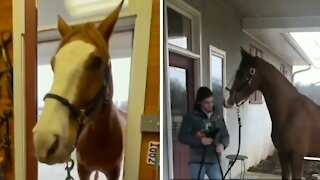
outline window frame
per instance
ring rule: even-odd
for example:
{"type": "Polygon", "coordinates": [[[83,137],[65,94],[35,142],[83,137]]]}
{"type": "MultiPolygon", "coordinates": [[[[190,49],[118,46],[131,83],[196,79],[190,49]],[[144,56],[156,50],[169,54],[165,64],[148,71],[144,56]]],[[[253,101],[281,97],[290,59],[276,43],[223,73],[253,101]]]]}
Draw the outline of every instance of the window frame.
{"type": "MultiPolygon", "coordinates": [[[[212,65],[212,56],[216,56],[221,58],[222,60],[222,88],[224,88],[226,85],[226,64],[227,58],[226,51],[220,49],[212,45],[209,45],[209,69],[210,75],[209,80],[210,86],[209,86],[211,90],[213,90],[212,83],[213,81],[212,76],[213,72],[212,65]]],[[[223,116],[225,120],[226,122],[227,120],[227,116],[225,108],[223,106],[223,116]]],[[[223,89],[222,90],[223,93],[223,89]]]]}
{"type": "MultiPolygon", "coordinates": [[[[263,102],[263,95],[261,91],[258,90],[254,92],[249,96],[249,104],[263,104],[264,100],[263,102]]],[[[263,58],[263,54],[264,54],[262,50],[251,44],[250,45],[250,49],[249,51],[252,56],[257,57],[255,56],[262,58],[263,58]]]]}

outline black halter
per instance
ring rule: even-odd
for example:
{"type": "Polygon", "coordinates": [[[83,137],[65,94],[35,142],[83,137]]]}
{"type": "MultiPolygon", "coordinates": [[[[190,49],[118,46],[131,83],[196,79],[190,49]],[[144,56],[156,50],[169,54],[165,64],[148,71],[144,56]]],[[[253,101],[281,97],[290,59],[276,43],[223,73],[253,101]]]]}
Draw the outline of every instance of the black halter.
{"type": "Polygon", "coordinates": [[[237,106],[238,107],[239,107],[245,103],[249,98],[249,97],[247,98],[239,104],[237,103],[237,99],[236,94],[245,88],[249,86],[250,89],[252,89],[252,84],[251,86],[252,79],[256,71],[255,67],[251,67],[250,70],[250,71],[245,82],[240,86],[234,90],[235,89],[231,89],[227,87],[225,89],[231,92],[232,91],[236,92],[235,93],[234,96],[235,102],[237,106]]]}
{"type": "Polygon", "coordinates": [[[65,98],[59,95],[51,93],[47,93],[44,98],[44,100],[48,98],[57,100],[59,102],[68,108],[72,114],[73,113],[77,118],[77,120],[79,125],[79,129],[77,133],[77,136],[76,141],[71,150],[71,153],[75,148],[76,146],[80,135],[82,131],[83,127],[87,122],[87,117],[89,117],[96,108],[101,101],[102,99],[105,106],[106,103],[107,105],[108,99],[106,90],[106,86],[104,85],[98,94],[86,108],[80,108],[75,105],[71,103],[65,98]]]}

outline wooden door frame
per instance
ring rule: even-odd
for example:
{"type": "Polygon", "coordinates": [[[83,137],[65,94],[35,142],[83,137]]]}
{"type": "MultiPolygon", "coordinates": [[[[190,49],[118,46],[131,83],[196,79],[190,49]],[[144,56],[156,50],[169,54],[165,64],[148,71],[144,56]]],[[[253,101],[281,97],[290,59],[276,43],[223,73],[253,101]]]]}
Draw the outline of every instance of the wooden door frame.
{"type": "MultiPolygon", "coordinates": [[[[187,56],[176,53],[169,51],[169,67],[177,67],[179,68],[186,69],[186,91],[190,93],[187,93],[187,110],[188,112],[192,112],[195,100],[195,62],[196,60],[187,56]]],[[[172,154],[174,155],[175,145],[174,141],[176,141],[179,143],[178,146],[184,145],[182,143],[177,140],[172,139],[172,150],[173,150],[172,154]]],[[[176,179],[177,174],[175,174],[175,168],[174,161],[173,162],[173,170],[174,176],[176,179]]],[[[171,101],[171,97],[169,97],[170,99],[170,103],[171,101]]],[[[185,148],[189,148],[186,145],[185,148]]],[[[189,178],[191,177],[189,173],[189,178]]],[[[173,159],[174,160],[174,156],[173,159]]]]}
{"type": "Polygon", "coordinates": [[[25,100],[26,104],[25,109],[25,118],[26,124],[25,122],[26,129],[25,133],[26,141],[26,180],[37,179],[37,175],[38,171],[37,161],[34,155],[33,137],[32,130],[36,123],[37,117],[37,15],[36,0],[25,0],[25,34],[24,47],[30,47],[25,52],[25,83],[25,100]]]}

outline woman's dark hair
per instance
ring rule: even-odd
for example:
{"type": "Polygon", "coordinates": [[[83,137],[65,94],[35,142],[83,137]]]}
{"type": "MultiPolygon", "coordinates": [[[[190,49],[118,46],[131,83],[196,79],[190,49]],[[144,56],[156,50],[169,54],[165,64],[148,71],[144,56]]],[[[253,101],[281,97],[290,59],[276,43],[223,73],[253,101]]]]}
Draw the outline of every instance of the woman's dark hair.
{"type": "MultiPolygon", "coordinates": [[[[211,90],[207,87],[200,87],[197,91],[196,98],[194,106],[194,110],[201,110],[201,107],[199,103],[200,102],[207,98],[212,97],[213,97],[213,94],[211,90]]],[[[214,110],[214,107],[213,108],[214,110]]]]}

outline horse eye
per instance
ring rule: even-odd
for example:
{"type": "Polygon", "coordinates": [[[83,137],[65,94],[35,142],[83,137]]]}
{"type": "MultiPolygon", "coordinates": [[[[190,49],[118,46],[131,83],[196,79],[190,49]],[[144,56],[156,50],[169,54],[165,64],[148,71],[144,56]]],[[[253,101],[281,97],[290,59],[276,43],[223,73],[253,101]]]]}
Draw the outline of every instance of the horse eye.
{"type": "Polygon", "coordinates": [[[101,65],[102,64],[102,60],[99,58],[97,57],[93,59],[91,65],[90,63],[90,68],[94,69],[98,69],[101,65]]]}

